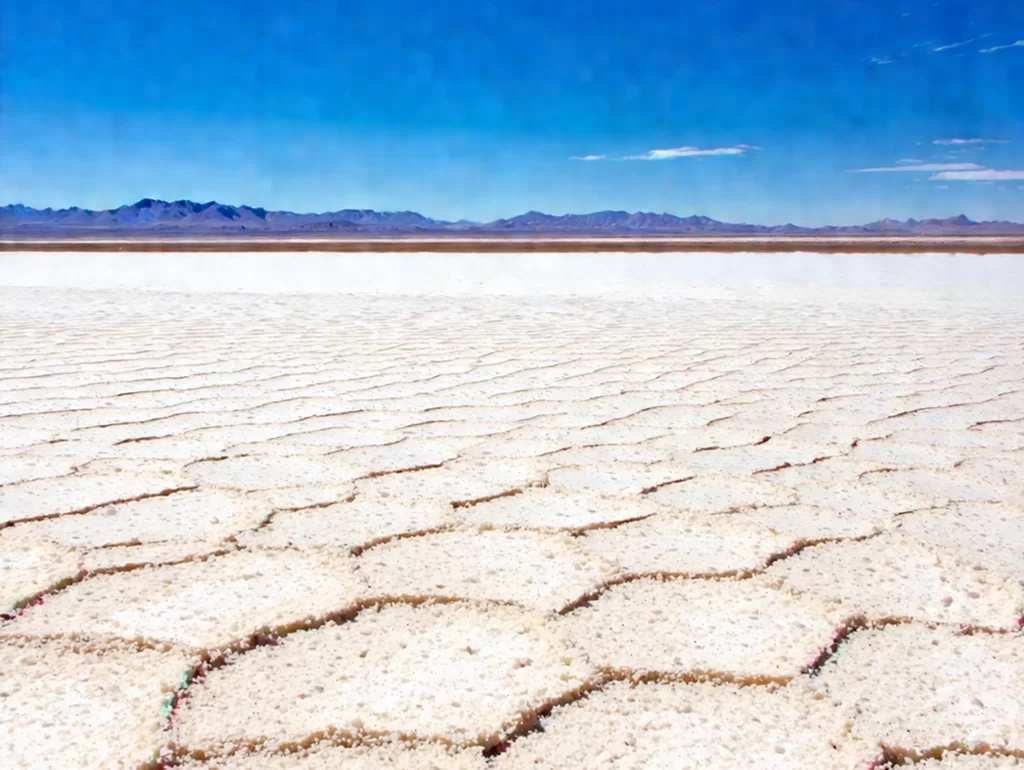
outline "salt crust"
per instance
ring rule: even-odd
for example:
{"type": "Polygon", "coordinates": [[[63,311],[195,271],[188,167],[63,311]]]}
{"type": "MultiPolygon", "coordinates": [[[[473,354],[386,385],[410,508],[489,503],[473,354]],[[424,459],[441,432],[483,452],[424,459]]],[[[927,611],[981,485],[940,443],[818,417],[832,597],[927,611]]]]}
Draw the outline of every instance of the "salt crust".
{"type": "Polygon", "coordinates": [[[26,455],[4,456],[0,465],[0,486],[37,479],[48,478],[66,475],[73,472],[77,464],[75,460],[64,457],[41,457],[26,455]]]}
{"type": "Polygon", "coordinates": [[[570,494],[549,488],[526,489],[520,494],[500,498],[459,509],[458,514],[463,521],[473,524],[499,527],[578,531],[588,528],[606,526],[648,516],[662,510],[659,506],[639,498],[619,498],[583,493],[570,494]]]}
{"type": "Polygon", "coordinates": [[[900,517],[900,532],[914,539],[955,554],[964,561],[1008,576],[1024,583],[1024,508],[1018,506],[980,503],[960,503],[938,511],[924,511],[900,517]]]}
{"type": "Polygon", "coordinates": [[[482,607],[460,602],[446,605],[394,605],[362,611],[353,622],[293,633],[274,646],[259,647],[212,672],[190,691],[175,721],[175,742],[194,751],[265,743],[268,748],[327,735],[377,736],[389,734],[444,741],[459,745],[494,745],[541,710],[587,686],[597,673],[590,663],[538,617],[501,607],[482,607]]]}
{"type": "Polygon", "coordinates": [[[81,555],[52,543],[25,541],[13,541],[0,531],[0,613],[10,611],[23,602],[55,586],[63,581],[77,577],[82,573],[81,555]]]}
{"type": "Polygon", "coordinates": [[[222,758],[216,758],[202,763],[187,761],[177,766],[185,770],[485,770],[487,764],[480,749],[456,749],[440,744],[421,744],[409,747],[397,742],[388,742],[380,745],[348,748],[326,744],[316,745],[307,750],[299,750],[287,753],[244,752],[222,758]]]}
{"type": "Polygon", "coordinates": [[[240,494],[224,491],[189,491],[102,507],[81,515],[61,517],[17,524],[4,531],[3,538],[15,540],[46,540],[77,548],[94,548],[122,544],[154,543],[172,541],[199,541],[216,543],[237,533],[258,526],[269,513],[269,508],[240,494]]]}
{"type": "Polygon", "coordinates": [[[309,485],[337,485],[352,481],[369,473],[368,469],[339,460],[321,456],[293,456],[255,455],[250,456],[236,456],[221,460],[200,461],[187,466],[187,474],[198,483],[207,486],[254,490],[309,485]]]}
{"type": "Polygon", "coordinates": [[[530,459],[501,459],[497,460],[469,460],[447,463],[441,467],[405,473],[385,475],[358,481],[356,485],[357,493],[362,497],[378,497],[429,498],[451,503],[463,503],[491,498],[544,482],[545,476],[544,465],[530,459]]]}
{"type": "MultiPolygon", "coordinates": [[[[1024,759],[1010,755],[970,754],[951,752],[945,752],[940,759],[929,758],[913,763],[910,767],[914,770],[1011,770],[1015,768],[1024,768],[1024,759]]],[[[886,765],[882,770],[895,770],[894,766],[886,765]]]]}
{"type": "Polygon", "coordinates": [[[845,618],[836,605],[771,586],[766,581],[756,578],[748,580],[638,580],[611,587],[592,603],[572,611],[560,622],[566,633],[601,668],[641,677],[651,674],[679,676],[721,676],[743,682],[784,681],[796,676],[816,662],[840,631],[845,618]]]}
{"type": "Polygon", "coordinates": [[[229,543],[220,544],[198,541],[173,541],[165,543],[154,543],[139,545],[127,545],[98,548],[85,551],[82,555],[82,567],[89,572],[124,569],[150,565],[170,564],[211,555],[236,549],[234,545],[229,543]]]}
{"type": "Polygon", "coordinates": [[[380,446],[364,446],[342,450],[331,456],[341,462],[345,462],[363,467],[374,473],[385,473],[436,465],[456,459],[464,447],[474,442],[474,440],[444,438],[426,439],[412,438],[380,446]]]}
{"type": "MultiPolygon", "coordinates": [[[[889,516],[910,511],[945,505],[949,502],[945,496],[914,492],[899,485],[877,486],[867,482],[828,484],[804,484],[797,489],[800,504],[813,505],[832,511],[870,517],[889,516]]],[[[890,473],[867,473],[863,478],[888,477],[890,473]]]]}
{"type": "Polygon", "coordinates": [[[736,517],[737,521],[763,528],[774,533],[786,534],[806,544],[831,539],[859,538],[877,534],[888,528],[895,526],[898,519],[893,516],[860,516],[847,512],[802,505],[749,509],[724,515],[736,517]]]}
{"type": "Polygon", "coordinates": [[[913,754],[926,752],[932,748],[963,744],[973,750],[984,744],[997,749],[1024,751],[1024,649],[1019,635],[985,634],[960,635],[947,628],[928,628],[914,623],[855,632],[824,667],[820,676],[806,681],[808,686],[832,699],[852,722],[854,732],[868,739],[880,741],[889,748],[913,754]]]}
{"type": "Polygon", "coordinates": [[[627,573],[638,575],[649,574],[663,574],[697,576],[746,572],[764,567],[772,556],[786,553],[795,543],[795,538],[743,523],[740,518],[730,515],[662,514],[609,529],[590,530],[580,541],[584,548],[601,556],[627,573]]]}
{"type": "Polygon", "coordinates": [[[778,506],[796,503],[796,494],[793,490],[756,477],[740,474],[714,474],[705,471],[691,480],[663,487],[650,495],[650,499],[664,506],[701,513],[714,513],[750,507],[778,506]]]}
{"type": "Polygon", "coordinates": [[[889,533],[867,540],[823,544],[807,548],[792,557],[777,562],[768,569],[767,574],[781,579],[794,589],[841,602],[849,613],[862,613],[871,621],[906,619],[999,629],[1014,629],[1024,608],[1024,587],[999,575],[975,568],[947,554],[896,533],[889,533]]]}
{"type": "Polygon", "coordinates": [[[76,649],[58,642],[35,642],[23,644],[0,640],[0,756],[4,767],[13,770],[48,768],[72,768],[84,770],[134,770],[154,760],[167,741],[162,708],[190,667],[185,657],[179,653],[113,647],[91,650],[76,649]]]}
{"type": "Polygon", "coordinates": [[[66,476],[31,481],[0,487],[0,525],[24,519],[67,513],[144,496],[160,494],[172,489],[181,488],[181,482],[175,483],[158,474],[108,474],[110,475],[66,476]]]}
{"type": "Polygon", "coordinates": [[[45,604],[28,608],[22,616],[0,628],[0,636],[44,636],[71,635],[93,639],[120,639],[181,645],[205,652],[247,642],[253,634],[298,626],[305,622],[356,608],[364,593],[363,584],[355,575],[352,558],[339,552],[241,551],[197,561],[94,576],[48,598],[45,604]]]}
{"type": "Polygon", "coordinates": [[[827,703],[798,688],[738,687],[733,685],[702,683],[641,684],[634,687],[619,681],[542,719],[543,732],[532,733],[513,742],[507,751],[492,762],[495,770],[543,767],[552,770],[670,770],[791,770],[796,767],[820,770],[847,770],[870,767],[879,752],[870,743],[850,738],[842,715],[827,703]]]}
{"type": "Polygon", "coordinates": [[[580,547],[575,539],[563,534],[549,534],[520,531],[514,532],[461,530],[393,541],[365,551],[359,560],[359,573],[367,582],[370,594],[375,597],[416,599],[424,597],[459,598],[513,602],[539,610],[557,611],[603,585],[615,572],[610,564],[580,547]]]}
{"type": "Polygon", "coordinates": [[[596,494],[620,497],[631,497],[671,482],[692,478],[696,472],[693,468],[675,463],[658,463],[652,464],[625,462],[612,462],[594,466],[563,468],[557,468],[548,474],[548,483],[554,489],[572,494],[596,494]]]}
{"type": "Polygon", "coordinates": [[[352,549],[366,547],[400,535],[426,532],[451,526],[457,522],[452,509],[447,503],[426,499],[357,498],[353,501],[295,511],[280,511],[273,516],[267,526],[255,532],[244,533],[236,539],[244,545],[265,547],[326,548],[352,549]]]}

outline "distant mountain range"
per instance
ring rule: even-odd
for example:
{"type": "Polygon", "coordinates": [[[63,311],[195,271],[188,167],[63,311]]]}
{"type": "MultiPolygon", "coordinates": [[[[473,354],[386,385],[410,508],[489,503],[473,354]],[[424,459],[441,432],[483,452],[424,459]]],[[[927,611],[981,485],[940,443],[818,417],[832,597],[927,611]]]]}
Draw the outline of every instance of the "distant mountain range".
{"type": "Polygon", "coordinates": [[[874,235],[1024,235],[1024,224],[1005,222],[975,222],[962,215],[949,218],[899,221],[888,219],[861,225],[808,228],[789,224],[772,226],[721,222],[704,216],[680,217],[665,213],[605,211],[590,214],[556,216],[535,211],[487,223],[438,221],[410,211],[385,212],[363,209],[350,209],[318,214],[303,214],[259,208],[182,200],[170,202],[145,198],[133,204],[101,211],[77,208],[40,210],[18,204],[0,207],[0,235],[8,237],[64,237],[87,235],[120,236],[151,235],[155,236],[296,235],[307,234],[377,236],[408,234],[545,235],[597,236],[660,235],[728,236],[733,235],[839,236],[874,235]]]}

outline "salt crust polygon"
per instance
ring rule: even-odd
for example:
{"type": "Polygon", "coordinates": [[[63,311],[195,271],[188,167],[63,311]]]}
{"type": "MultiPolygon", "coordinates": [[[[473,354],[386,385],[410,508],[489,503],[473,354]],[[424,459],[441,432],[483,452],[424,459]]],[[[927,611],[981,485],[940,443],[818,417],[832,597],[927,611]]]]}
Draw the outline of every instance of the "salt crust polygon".
{"type": "Polygon", "coordinates": [[[76,475],[30,481],[0,487],[0,525],[24,519],[68,513],[112,503],[150,495],[156,495],[184,486],[159,474],[111,474],[107,475],[76,475]]]}
{"type": "Polygon", "coordinates": [[[95,548],[113,545],[191,541],[217,543],[237,533],[258,526],[266,517],[271,509],[238,493],[216,490],[196,490],[138,500],[102,507],[80,515],[60,517],[16,524],[3,532],[2,538],[23,541],[47,540],[72,548],[95,548]]]}
{"type": "Polygon", "coordinates": [[[74,472],[78,463],[74,459],[63,457],[38,457],[29,455],[4,456],[0,463],[0,486],[38,479],[48,478],[66,475],[74,472]]]}
{"type": "Polygon", "coordinates": [[[457,520],[450,505],[436,500],[393,498],[357,498],[353,501],[295,511],[281,511],[275,514],[267,525],[255,532],[244,533],[237,538],[243,545],[265,547],[295,547],[303,550],[323,547],[345,549],[366,547],[400,535],[426,532],[452,526],[457,520]]]}
{"type": "Polygon", "coordinates": [[[544,465],[533,460],[494,459],[490,460],[461,460],[446,464],[441,467],[405,473],[385,475],[361,480],[356,483],[356,489],[359,496],[374,497],[392,497],[437,499],[448,503],[462,503],[481,500],[512,492],[543,482],[546,477],[544,465]]]}
{"type": "MultiPolygon", "coordinates": [[[[654,463],[672,460],[671,450],[654,446],[648,443],[638,444],[605,444],[594,446],[578,446],[565,448],[560,451],[554,451],[545,457],[558,466],[581,466],[604,465],[617,462],[654,463]]],[[[566,442],[551,441],[552,445],[561,443],[565,446],[566,442]]]]}
{"type": "Polygon", "coordinates": [[[365,446],[338,451],[330,456],[340,461],[364,467],[371,473],[389,473],[397,471],[438,465],[458,458],[462,449],[475,443],[477,439],[451,439],[443,437],[435,439],[411,438],[380,446],[365,446]]]}
{"type": "Polygon", "coordinates": [[[749,509],[722,515],[735,516],[736,520],[752,526],[762,527],[772,532],[785,534],[806,543],[814,543],[821,540],[859,538],[877,534],[896,525],[897,516],[860,516],[848,512],[803,505],[749,509]]]}
{"type": "Polygon", "coordinates": [[[136,770],[155,760],[167,741],[163,708],[189,668],[188,660],[180,653],[112,647],[88,650],[74,648],[56,641],[24,643],[0,641],[0,755],[4,769],[72,768],[83,770],[136,770]]]}
{"type": "Polygon", "coordinates": [[[5,532],[0,532],[0,613],[8,612],[23,602],[57,585],[63,581],[79,576],[83,569],[81,555],[58,545],[46,542],[12,541],[5,532]]]}
{"type": "Polygon", "coordinates": [[[957,502],[997,503],[1012,502],[1024,504],[1024,485],[1011,486],[996,480],[985,480],[975,473],[960,467],[950,471],[918,470],[900,470],[865,474],[861,482],[887,491],[900,492],[904,491],[920,495],[930,496],[937,500],[957,502]]]}
{"type": "Polygon", "coordinates": [[[344,747],[323,743],[309,749],[280,753],[258,752],[243,752],[202,762],[187,761],[177,766],[185,770],[485,770],[487,764],[481,749],[457,749],[441,744],[420,744],[412,746],[393,741],[370,746],[344,747]]]}
{"type": "Polygon", "coordinates": [[[863,613],[868,620],[906,619],[998,629],[1015,629],[1019,618],[1024,611],[1024,586],[998,574],[979,569],[954,557],[894,532],[865,540],[822,544],[810,547],[772,565],[766,574],[781,579],[793,589],[837,601],[851,614],[863,613]]]}
{"type": "Polygon", "coordinates": [[[615,572],[609,563],[587,551],[568,535],[519,531],[513,532],[460,530],[392,541],[365,551],[359,561],[359,575],[367,581],[369,593],[374,597],[415,599],[425,597],[458,598],[512,602],[542,611],[557,611],[603,585],[615,572]]]}
{"type": "Polygon", "coordinates": [[[752,507],[789,505],[796,502],[796,494],[793,490],[756,477],[739,474],[718,474],[705,472],[688,481],[678,484],[672,484],[657,490],[650,495],[650,499],[667,507],[699,513],[714,513],[752,507]]]}
{"type": "Polygon", "coordinates": [[[215,543],[199,541],[173,541],[165,543],[154,543],[138,545],[126,545],[112,546],[87,550],[82,553],[82,568],[88,572],[115,570],[151,565],[173,564],[178,562],[205,557],[237,549],[230,543],[215,543]]]}
{"type": "Polygon", "coordinates": [[[795,538],[746,524],[733,515],[662,514],[609,529],[590,530],[579,540],[583,547],[616,565],[625,572],[633,575],[656,574],[697,576],[742,573],[763,568],[773,556],[786,553],[796,542],[795,538]]]}
{"type": "Polygon", "coordinates": [[[591,603],[571,611],[560,623],[566,633],[599,667],[632,675],[719,676],[742,682],[786,681],[813,665],[838,634],[845,618],[838,605],[773,587],[762,579],[661,580],[643,579],[612,586],[591,603]]]}
{"type": "MultiPolygon", "coordinates": [[[[941,759],[930,758],[915,762],[910,767],[914,770],[1012,770],[1018,768],[1024,768],[1024,759],[1011,755],[969,754],[948,751],[943,753],[941,759]]],[[[895,766],[885,765],[882,770],[895,770],[895,766]]]]}
{"type": "Polygon", "coordinates": [[[195,482],[206,486],[253,490],[309,485],[338,485],[350,482],[369,473],[368,469],[344,461],[321,456],[254,456],[234,456],[223,460],[200,461],[187,466],[186,471],[195,482]]]}
{"type": "MultiPolygon", "coordinates": [[[[949,500],[944,496],[913,491],[897,484],[878,486],[864,481],[836,484],[805,484],[797,489],[799,503],[807,505],[814,505],[826,510],[869,517],[886,516],[945,505],[949,500]]],[[[869,473],[864,475],[864,479],[890,477],[890,473],[869,473]]]]}
{"type": "Polygon", "coordinates": [[[819,676],[805,681],[807,686],[834,701],[851,721],[855,733],[906,753],[923,753],[935,747],[963,745],[972,750],[986,744],[994,749],[1024,750],[1024,652],[1019,634],[959,634],[948,628],[929,628],[915,623],[857,631],[843,643],[838,653],[826,663],[819,676]]]}
{"type": "Polygon", "coordinates": [[[618,498],[586,493],[567,493],[551,488],[530,488],[519,494],[499,498],[459,509],[457,514],[465,523],[503,528],[525,528],[529,529],[578,531],[594,527],[607,526],[652,515],[662,510],[658,505],[640,498],[618,498]]]}
{"type": "Polygon", "coordinates": [[[630,462],[613,462],[592,466],[555,468],[548,473],[548,486],[556,490],[571,494],[596,494],[623,497],[631,497],[664,484],[692,477],[696,472],[693,468],[677,464],[649,464],[630,462]]]}
{"type": "Polygon", "coordinates": [[[271,510],[284,510],[304,508],[312,506],[324,506],[347,501],[354,497],[356,488],[352,482],[343,484],[326,484],[302,485],[245,492],[245,497],[271,510]]]}
{"type": "Polygon", "coordinates": [[[244,646],[255,633],[284,629],[356,608],[364,594],[364,586],[355,573],[352,558],[339,552],[329,552],[267,551],[238,551],[200,561],[96,575],[49,597],[45,604],[29,607],[20,617],[0,628],[0,636],[32,637],[66,635],[91,639],[118,639],[181,645],[204,653],[237,644],[244,646]]]}
{"type": "Polygon", "coordinates": [[[899,517],[900,532],[911,538],[954,554],[966,562],[1007,576],[1024,583],[1024,507],[1019,506],[981,503],[959,503],[940,510],[919,512],[899,517]]]}
{"type": "Polygon", "coordinates": [[[195,684],[176,717],[175,736],[177,743],[192,750],[263,743],[269,748],[322,735],[394,735],[439,740],[458,745],[494,745],[541,710],[587,686],[597,674],[590,662],[537,616],[503,607],[482,607],[460,602],[442,605],[394,605],[362,611],[353,622],[293,633],[274,646],[262,646],[234,659],[233,664],[211,671],[202,683],[195,684]]]}
{"type": "Polygon", "coordinates": [[[516,770],[539,767],[555,770],[786,770],[811,767],[817,770],[850,770],[870,767],[880,752],[868,742],[852,739],[838,709],[800,689],[701,683],[642,684],[634,686],[618,681],[566,707],[558,708],[542,720],[543,731],[521,737],[492,762],[495,770],[516,770]]]}

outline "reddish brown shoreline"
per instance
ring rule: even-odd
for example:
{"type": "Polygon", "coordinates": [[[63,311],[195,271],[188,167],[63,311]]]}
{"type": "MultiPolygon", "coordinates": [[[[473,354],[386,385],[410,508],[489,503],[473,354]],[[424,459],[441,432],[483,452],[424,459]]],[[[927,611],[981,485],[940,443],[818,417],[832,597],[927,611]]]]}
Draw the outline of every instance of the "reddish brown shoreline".
{"type": "Polygon", "coordinates": [[[397,238],[349,239],[281,239],[247,238],[189,240],[176,238],[156,240],[131,239],[115,240],[83,239],[51,240],[0,240],[0,252],[289,252],[333,252],[337,253],[390,252],[462,253],[611,252],[663,253],[670,252],[739,252],[886,253],[903,254],[926,253],[1024,254],[1024,238],[989,236],[933,237],[881,237],[864,236],[848,238],[811,237],[663,237],[589,238],[479,238],[471,237],[432,239],[397,238]]]}

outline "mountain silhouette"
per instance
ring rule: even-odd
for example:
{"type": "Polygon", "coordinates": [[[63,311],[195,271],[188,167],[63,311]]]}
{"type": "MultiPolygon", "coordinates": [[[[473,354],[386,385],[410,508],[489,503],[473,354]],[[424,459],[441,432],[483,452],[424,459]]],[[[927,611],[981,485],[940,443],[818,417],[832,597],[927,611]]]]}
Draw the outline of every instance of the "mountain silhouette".
{"type": "Polygon", "coordinates": [[[381,212],[370,209],[348,209],[323,213],[295,213],[248,206],[184,200],[166,201],[146,197],[133,204],[100,211],[72,207],[64,209],[36,209],[18,203],[0,207],[0,232],[6,235],[68,235],[93,234],[114,235],[153,234],[201,236],[250,233],[255,234],[349,233],[358,234],[443,233],[447,231],[484,234],[617,235],[643,234],[681,235],[1024,235],[1024,225],[1010,222],[976,222],[962,215],[942,219],[904,220],[885,219],[861,225],[833,226],[810,228],[791,224],[767,225],[722,222],[700,215],[681,217],[665,213],[606,210],[587,214],[550,215],[537,210],[487,223],[436,220],[411,211],[381,212]]]}

